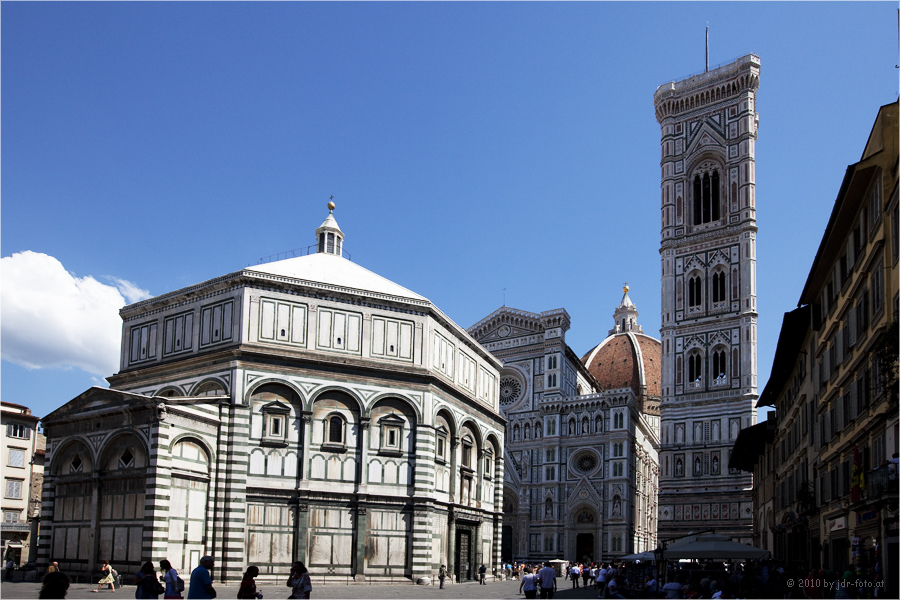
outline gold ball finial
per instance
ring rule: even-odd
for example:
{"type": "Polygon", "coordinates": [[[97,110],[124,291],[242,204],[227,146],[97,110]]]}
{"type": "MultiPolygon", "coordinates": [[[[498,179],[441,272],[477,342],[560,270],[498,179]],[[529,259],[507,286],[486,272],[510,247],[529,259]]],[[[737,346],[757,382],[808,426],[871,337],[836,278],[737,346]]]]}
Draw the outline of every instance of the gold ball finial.
{"type": "Polygon", "coordinates": [[[327,206],[331,212],[332,211],[333,211],[335,207],[335,203],[333,201],[329,201],[328,205],[327,206]]]}
{"type": "Polygon", "coordinates": [[[623,288],[623,292],[628,293],[629,289],[630,289],[626,282],[623,288]]]}

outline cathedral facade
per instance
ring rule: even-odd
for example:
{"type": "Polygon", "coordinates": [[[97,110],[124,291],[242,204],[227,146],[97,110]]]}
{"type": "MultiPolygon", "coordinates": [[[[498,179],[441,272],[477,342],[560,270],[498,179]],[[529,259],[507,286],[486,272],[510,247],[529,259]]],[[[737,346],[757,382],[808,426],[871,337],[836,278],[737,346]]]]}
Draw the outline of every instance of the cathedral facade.
{"type": "Polygon", "coordinates": [[[343,234],[331,213],[316,232],[318,253],[251,267],[123,308],[121,366],[107,389],[93,387],[44,418],[47,441],[39,563],[58,562],[68,573],[91,573],[106,558],[121,573],[135,572],[144,561],[167,558],[180,572],[190,572],[204,554],[216,558],[214,580],[235,582],[249,564],[259,566],[262,578],[283,580],[294,560],[304,561],[314,575],[342,583],[365,580],[430,582],[444,563],[460,580],[473,579],[482,562],[490,568],[499,561],[504,427],[498,404],[499,362],[430,301],[349,261],[342,255],[343,234]]]}
{"type": "Polygon", "coordinates": [[[615,324],[608,337],[580,359],[564,341],[571,324],[565,309],[534,313],[503,307],[471,327],[468,331],[504,364],[500,374],[500,409],[507,421],[503,492],[502,560],[535,561],[560,558],[578,561],[601,561],[656,547],[657,446],[659,426],[659,341],[643,334],[626,288],[624,297],[614,316],[615,324]]]}
{"type": "Polygon", "coordinates": [[[656,116],[661,128],[661,251],[662,304],[661,311],[662,380],[659,518],[659,538],[665,540],[708,528],[750,543],[752,522],[750,475],[729,467],[729,451],[741,429],[755,424],[754,402],[757,398],[757,345],[755,153],[758,125],[756,102],[760,68],[759,58],[749,54],[732,63],[684,80],[659,86],[654,97],[656,116]]]}

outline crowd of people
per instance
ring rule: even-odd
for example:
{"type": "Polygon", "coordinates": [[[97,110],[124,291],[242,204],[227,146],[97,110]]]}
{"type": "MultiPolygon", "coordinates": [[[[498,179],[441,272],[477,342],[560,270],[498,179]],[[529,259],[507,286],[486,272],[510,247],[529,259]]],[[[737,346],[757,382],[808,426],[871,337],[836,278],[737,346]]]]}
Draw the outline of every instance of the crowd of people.
{"type": "Polygon", "coordinates": [[[572,588],[593,586],[599,598],[655,598],[678,599],[781,598],[787,599],[874,598],[885,597],[883,582],[878,580],[878,575],[862,574],[851,564],[841,573],[819,569],[811,569],[806,573],[785,567],[776,560],[726,565],[721,563],[668,564],[666,574],[659,572],[657,564],[644,562],[615,564],[581,563],[559,563],[559,571],[549,563],[534,565],[521,563],[503,565],[506,578],[521,580],[519,592],[527,598],[552,598],[557,588],[557,578],[571,583],[572,588]]]}
{"type": "MultiPolygon", "coordinates": [[[[158,599],[161,595],[166,599],[184,599],[183,592],[187,589],[187,599],[212,599],[217,597],[211,575],[215,560],[210,556],[204,556],[199,560],[199,564],[191,573],[189,582],[187,586],[168,560],[160,560],[158,571],[152,562],[145,562],[134,575],[135,599],[158,599]]],[[[72,579],[60,570],[58,563],[53,562],[43,578],[39,598],[56,599],[65,598],[72,579]]],[[[293,564],[286,583],[291,590],[290,599],[310,599],[312,590],[312,585],[309,573],[303,562],[298,561],[293,564]]],[[[259,574],[259,567],[249,566],[244,573],[236,598],[261,600],[263,595],[256,585],[255,579],[259,574]]],[[[107,586],[110,592],[115,593],[121,588],[121,577],[107,561],[103,561],[97,586],[92,592],[99,593],[107,586]]]]}
{"type": "MultiPolygon", "coordinates": [[[[559,584],[571,582],[572,588],[593,587],[599,598],[664,598],[668,599],[793,598],[820,600],[835,598],[884,598],[883,580],[879,581],[878,574],[859,573],[851,564],[841,573],[819,569],[800,570],[772,561],[728,565],[717,563],[668,564],[666,573],[659,572],[656,563],[573,563],[554,561],[535,564],[518,563],[502,565],[505,578],[520,581],[519,592],[526,598],[553,598],[559,584]]],[[[187,589],[187,599],[216,599],[211,573],[214,563],[213,557],[204,556],[192,572],[187,586],[168,560],[160,560],[158,569],[148,561],[134,574],[135,598],[183,599],[182,593],[187,589]]],[[[39,598],[65,598],[71,581],[54,561],[43,578],[39,598]]],[[[312,590],[310,574],[302,562],[294,562],[286,582],[294,599],[310,599],[312,590]]],[[[243,575],[237,598],[262,600],[263,595],[254,582],[260,571],[256,566],[249,566],[243,575]]],[[[114,593],[120,588],[122,579],[108,561],[103,561],[97,586],[92,592],[99,593],[107,588],[114,593]]],[[[442,564],[438,575],[441,589],[449,572],[442,564]]],[[[479,583],[485,584],[486,567],[482,565],[479,571],[479,583]]]]}

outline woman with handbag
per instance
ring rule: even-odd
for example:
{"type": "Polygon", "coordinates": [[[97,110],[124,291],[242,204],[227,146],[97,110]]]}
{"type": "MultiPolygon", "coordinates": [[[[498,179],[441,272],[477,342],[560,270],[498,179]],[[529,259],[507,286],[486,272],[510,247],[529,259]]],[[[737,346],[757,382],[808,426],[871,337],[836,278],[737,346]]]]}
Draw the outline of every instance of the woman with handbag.
{"type": "Polygon", "coordinates": [[[116,590],[114,586],[114,577],[108,560],[104,560],[101,570],[101,578],[98,583],[97,589],[92,590],[94,593],[98,593],[103,586],[108,584],[111,592],[115,592],[116,590]]]}
{"type": "Polygon", "coordinates": [[[136,585],[135,598],[140,599],[157,599],[160,594],[164,593],[165,589],[160,583],[157,577],[153,563],[148,561],[144,563],[140,571],[135,573],[135,583],[136,585]]]}
{"type": "Polygon", "coordinates": [[[184,581],[179,577],[177,572],[166,558],[159,562],[160,569],[163,574],[163,580],[165,583],[164,598],[169,599],[183,599],[182,592],[184,589],[184,581]]]}

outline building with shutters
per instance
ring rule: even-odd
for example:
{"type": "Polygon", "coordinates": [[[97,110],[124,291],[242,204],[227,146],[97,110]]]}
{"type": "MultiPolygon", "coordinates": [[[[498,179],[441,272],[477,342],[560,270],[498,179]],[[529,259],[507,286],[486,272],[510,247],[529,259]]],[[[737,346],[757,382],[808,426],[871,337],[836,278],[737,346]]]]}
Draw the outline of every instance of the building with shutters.
{"type": "Polygon", "coordinates": [[[760,529],[773,539],[773,557],[839,571],[852,563],[865,578],[874,575],[877,565],[886,583],[884,598],[898,595],[898,489],[897,458],[900,451],[897,380],[900,231],[898,212],[898,102],[880,107],[859,161],[848,167],[796,309],[785,314],[771,375],[758,404],[774,407],[772,440],[758,454],[770,456],[774,465],[763,484],[773,489],[773,514],[760,521],[760,529]]]}
{"type": "Polygon", "coordinates": [[[699,529],[713,529],[743,542],[752,541],[751,475],[728,467],[730,450],[740,430],[755,424],[754,402],[757,398],[757,342],[755,149],[758,127],[755,96],[759,85],[760,59],[751,53],[719,68],[658,87],[653,98],[661,135],[661,336],[662,350],[659,538],[665,540],[681,537],[699,529]]]}
{"type": "Polygon", "coordinates": [[[500,374],[500,409],[508,421],[503,486],[502,560],[533,562],[556,558],[578,561],[605,561],[656,547],[659,413],[659,342],[643,333],[626,286],[609,335],[581,358],[565,343],[571,320],[564,308],[534,314],[504,306],[468,329],[470,333],[504,364],[500,374]]]}
{"type": "Polygon", "coordinates": [[[2,418],[2,456],[3,488],[2,507],[3,519],[0,525],[3,565],[10,559],[18,566],[34,561],[40,518],[39,493],[36,498],[32,491],[40,482],[43,474],[44,436],[38,429],[39,418],[27,407],[4,401],[0,407],[2,418]]]}
{"type": "Polygon", "coordinates": [[[58,560],[66,573],[91,572],[106,558],[122,573],[134,572],[143,561],[166,558],[181,572],[190,572],[203,554],[215,557],[214,580],[237,581],[248,564],[259,566],[262,578],[284,579],[293,560],[303,560],[313,574],[338,582],[405,579],[427,584],[445,563],[457,579],[472,579],[482,562],[491,568],[499,561],[504,427],[498,404],[498,361],[427,299],[349,261],[343,248],[344,236],[331,212],[316,232],[315,253],[254,266],[122,308],[121,370],[109,379],[110,389],[91,388],[43,419],[49,445],[43,497],[45,535],[41,537],[40,561],[58,560]]]}

